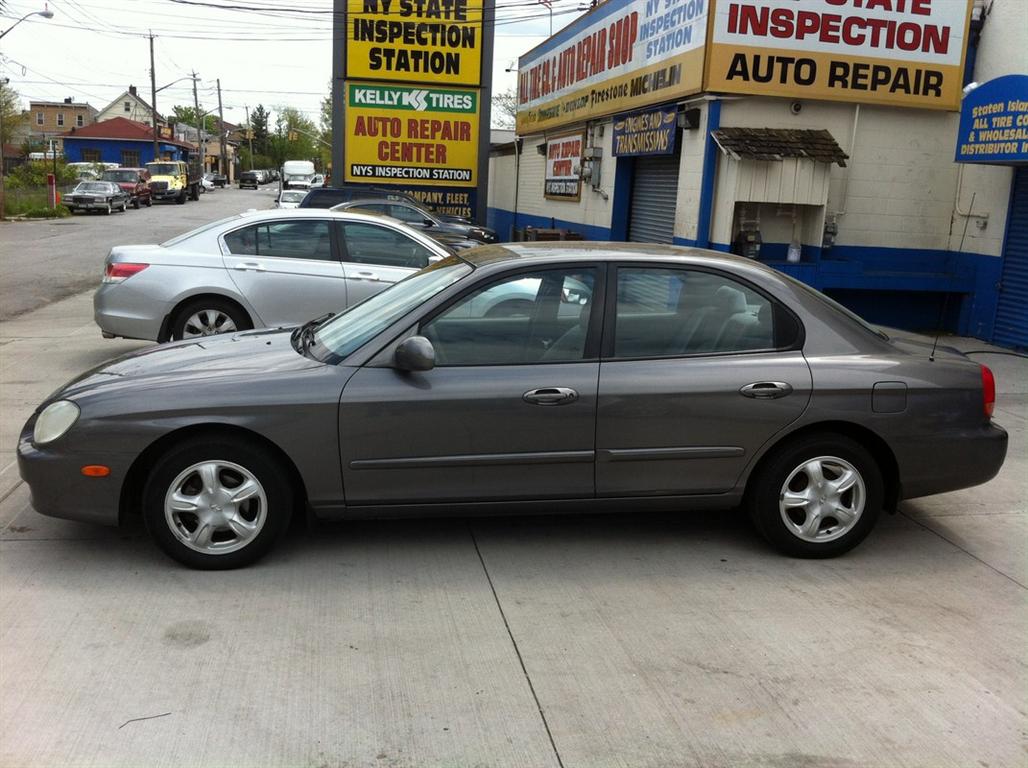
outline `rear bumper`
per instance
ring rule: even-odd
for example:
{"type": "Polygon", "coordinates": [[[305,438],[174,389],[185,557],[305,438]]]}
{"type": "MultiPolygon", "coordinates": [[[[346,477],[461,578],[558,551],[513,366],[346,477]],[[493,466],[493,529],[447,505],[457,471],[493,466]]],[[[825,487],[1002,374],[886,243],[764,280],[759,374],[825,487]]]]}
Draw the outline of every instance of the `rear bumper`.
{"type": "Polygon", "coordinates": [[[94,320],[105,337],[118,337],[154,341],[158,340],[164,319],[167,313],[165,305],[151,297],[135,291],[124,283],[105,283],[100,285],[94,294],[94,320]]]}
{"type": "Polygon", "coordinates": [[[954,431],[921,438],[900,438],[892,442],[900,468],[901,498],[908,499],[958,490],[982,484],[995,477],[1003,465],[1007,451],[1008,434],[1001,426],[990,423],[979,429],[954,431]]]}

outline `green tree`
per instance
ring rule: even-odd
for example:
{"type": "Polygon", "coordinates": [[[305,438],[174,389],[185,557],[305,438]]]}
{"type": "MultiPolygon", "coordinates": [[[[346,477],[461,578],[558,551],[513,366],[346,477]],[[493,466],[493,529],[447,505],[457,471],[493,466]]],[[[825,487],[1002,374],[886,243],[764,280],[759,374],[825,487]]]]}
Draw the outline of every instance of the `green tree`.
{"type": "MultiPolygon", "coordinates": [[[[54,171],[54,160],[46,160],[28,161],[14,168],[8,176],[7,181],[8,188],[12,190],[27,189],[36,189],[45,187],[47,183],[47,176],[54,171]]],[[[63,159],[58,159],[56,165],[58,186],[64,186],[74,183],[77,179],[78,169],[68,166],[63,159]]]]}
{"type": "Polygon", "coordinates": [[[328,167],[331,162],[333,115],[332,81],[329,79],[328,88],[328,95],[321,101],[320,110],[321,135],[322,143],[319,148],[322,160],[323,167],[328,167]]]}
{"type": "Polygon", "coordinates": [[[288,160],[320,160],[320,137],[316,124],[297,109],[293,107],[279,107],[276,111],[276,134],[269,138],[269,155],[275,159],[277,166],[288,160]]]}
{"type": "Polygon", "coordinates": [[[262,154],[266,155],[268,152],[269,128],[269,114],[262,104],[258,104],[250,114],[250,126],[253,133],[253,148],[255,154],[262,154]]]}
{"type": "MultiPolygon", "coordinates": [[[[179,123],[183,123],[195,128],[197,124],[197,119],[195,107],[187,106],[177,105],[172,108],[172,112],[171,116],[174,122],[179,123]]],[[[209,133],[216,134],[218,129],[218,124],[217,115],[213,114],[208,114],[203,117],[203,129],[209,133]]]]}
{"type": "Polygon", "coordinates": [[[492,96],[491,111],[491,119],[492,127],[504,129],[511,129],[515,127],[518,108],[517,92],[515,88],[511,88],[505,91],[496,93],[492,96]]]}
{"type": "Polygon", "coordinates": [[[2,113],[2,135],[0,139],[4,143],[12,143],[12,138],[19,127],[23,125],[28,118],[27,113],[22,113],[17,92],[13,89],[6,85],[0,85],[0,113],[2,113]]]}

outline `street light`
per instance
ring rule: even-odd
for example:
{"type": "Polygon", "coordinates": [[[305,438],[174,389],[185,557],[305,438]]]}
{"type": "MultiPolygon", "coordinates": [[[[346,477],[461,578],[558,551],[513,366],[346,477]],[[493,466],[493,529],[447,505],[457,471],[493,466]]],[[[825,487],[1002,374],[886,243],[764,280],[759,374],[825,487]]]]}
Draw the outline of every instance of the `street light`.
{"type": "Polygon", "coordinates": [[[2,38],[12,30],[16,26],[30,17],[37,15],[47,19],[53,18],[54,14],[45,4],[44,10],[40,11],[31,12],[22,17],[6,30],[0,34],[0,38],[2,38]]]}

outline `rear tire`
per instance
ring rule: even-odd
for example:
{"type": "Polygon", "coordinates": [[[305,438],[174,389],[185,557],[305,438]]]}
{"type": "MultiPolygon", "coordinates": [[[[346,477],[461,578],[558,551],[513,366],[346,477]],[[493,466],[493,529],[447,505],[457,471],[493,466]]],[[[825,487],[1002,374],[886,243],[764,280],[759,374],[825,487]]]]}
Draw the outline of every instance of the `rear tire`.
{"type": "Polygon", "coordinates": [[[871,531],[883,506],[884,486],[880,467],[868,451],[859,443],[843,435],[826,433],[803,436],[778,446],[750,481],[746,503],[751,519],[764,538],[782,553],[795,557],[824,558],[840,555],[857,546],[871,531]]]}
{"type": "Polygon", "coordinates": [[[133,207],[135,210],[139,210],[141,206],[138,196],[133,201],[133,207]]]}
{"type": "Polygon", "coordinates": [[[293,512],[293,495],[290,479],[274,456],[260,446],[226,437],[198,437],[183,442],[171,448],[156,462],[145,484],[143,496],[143,519],[154,541],[166,554],[188,567],[205,570],[222,570],[243,567],[256,561],[271,549],[286,529],[293,512]]]}
{"type": "Polygon", "coordinates": [[[145,203],[146,207],[150,207],[153,205],[153,201],[152,196],[148,196],[145,203]]]}
{"type": "Polygon", "coordinates": [[[175,341],[252,329],[253,324],[246,312],[231,302],[217,298],[201,298],[183,305],[176,313],[171,324],[171,338],[175,341]]]}
{"type": "Polygon", "coordinates": [[[105,207],[102,211],[104,215],[111,215],[113,209],[111,203],[108,202],[105,207]]]}

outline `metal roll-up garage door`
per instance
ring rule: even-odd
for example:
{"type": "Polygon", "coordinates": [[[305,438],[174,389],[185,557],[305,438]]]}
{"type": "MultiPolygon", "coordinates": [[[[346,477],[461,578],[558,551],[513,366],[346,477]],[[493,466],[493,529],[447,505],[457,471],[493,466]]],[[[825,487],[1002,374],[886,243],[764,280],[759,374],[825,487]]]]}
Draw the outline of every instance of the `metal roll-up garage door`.
{"type": "Polygon", "coordinates": [[[1003,255],[1002,274],[992,341],[1001,346],[1028,348],[1028,167],[1019,167],[1015,173],[1010,215],[1003,255]]]}
{"type": "Polygon", "coordinates": [[[639,157],[635,159],[631,195],[628,240],[634,242],[673,243],[674,223],[677,199],[680,155],[676,152],[670,155],[639,157]]]}

